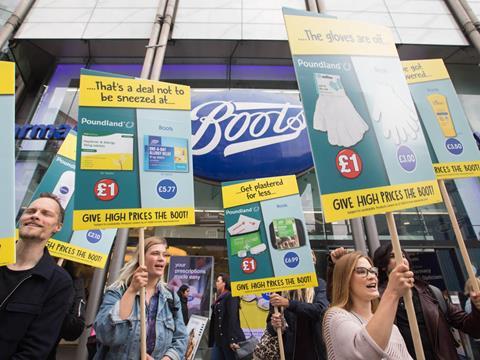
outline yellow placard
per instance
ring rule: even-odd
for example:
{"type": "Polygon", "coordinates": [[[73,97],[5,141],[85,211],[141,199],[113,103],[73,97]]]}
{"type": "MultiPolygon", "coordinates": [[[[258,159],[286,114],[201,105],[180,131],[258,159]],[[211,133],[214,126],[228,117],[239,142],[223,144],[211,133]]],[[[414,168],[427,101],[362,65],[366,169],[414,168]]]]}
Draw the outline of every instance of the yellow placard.
{"type": "Polygon", "coordinates": [[[108,255],[73,245],[69,243],[52,239],[50,239],[47,243],[48,250],[52,256],[57,257],[76,262],[95,267],[104,269],[108,255]]]}
{"type": "Polygon", "coordinates": [[[436,80],[449,79],[449,75],[447,70],[442,59],[430,59],[426,60],[422,60],[404,61],[401,62],[406,79],[408,84],[412,84],[422,82],[432,81],[436,80]]]}
{"type": "Polygon", "coordinates": [[[139,108],[186,110],[191,110],[190,95],[190,87],[188,86],[156,81],[150,80],[146,80],[86,75],[80,75],[80,93],[79,106],[104,107],[139,108]]]}
{"type": "Polygon", "coordinates": [[[442,180],[460,178],[476,177],[480,177],[480,161],[471,161],[467,162],[461,162],[439,163],[433,164],[434,170],[435,170],[436,178],[442,180]]]}
{"type": "Polygon", "coordinates": [[[321,198],[326,222],[331,222],[363,216],[373,215],[382,212],[386,212],[421,206],[436,203],[442,201],[441,194],[436,180],[430,180],[421,182],[380,187],[322,195],[321,198]]]}
{"type": "Polygon", "coordinates": [[[194,208],[168,208],[164,209],[148,208],[133,208],[131,209],[88,210],[74,210],[73,217],[73,229],[76,230],[102,229],[117,228],[141,227],[152,226],[169,226],[195,224],[195,219],[194,208]]]}
{"type": "Polygon", "coordinates": [[[15,95],[15,63],[11,62],[0,61],[0,95],[15,95]]]}
{"type": "Polygon", "coordinates": [[[298,186],[296,178],[293,174],[289,176],[264,178],[238,184],[227,185],[222,187],[223,208],[230,208],[236,206],[292,195],[298,194],[298,186]]]}
{"type": "Polygon", "coordinates": [[[66,137],[57,154],[72,160],[75,161],[76,159],[76,145],[77,137],[73,133],[69,133],[66,137]]]}
{"type": "Polygon", "coordinates": [[[15,244],[16,242],[14,237],[9,237],[7,238],[1,238],[0,241],[0,266],[2,266],[15,263],[16,261],[16,248],[15,244]]]}
{"type": "Polygon", "coordinates": [[[343,20],[313,16],[284,15],[285,22],[289,40],[292,55],[344,55],[391,56],[398,56],[394,39],[390,30],[386,27],[363,22],[343,20]]]}
{"type": "Polygon", "coordinates": [[[259,295],[263,293],[283,291],[293,290],[301,288],[309,288],[318,286],[317,278],[315,273],[305,273],[301,274],[275,277],[258,279],[254,280],[234,281],[231,282],[232,296],[240,296],[252,294],[259,295]]]}

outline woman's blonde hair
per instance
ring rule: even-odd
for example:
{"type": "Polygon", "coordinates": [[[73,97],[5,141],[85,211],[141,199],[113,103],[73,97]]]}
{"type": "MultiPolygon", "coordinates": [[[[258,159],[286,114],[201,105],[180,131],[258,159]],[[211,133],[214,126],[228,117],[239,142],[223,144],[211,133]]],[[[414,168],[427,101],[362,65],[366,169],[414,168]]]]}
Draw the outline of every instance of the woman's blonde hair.
{"type": "Polygon", "coordinates": [[[295,300],[308,303],[312,303],[314,299],[315,294],[314,292],[314,288],[305,288],[307,289],[302,289],[287,291],[283,291],[281,295],[286,298],[290,300],[295,300]]]}
{"type": "MultiPolygon", "coordinates": [[[[138,245],[132,257],[123,267],[120,271],[119,277],[117,279],[109,288],[114,288],[127,287],[131,284],[132,277],[135,271],[139,265],[139,249],[138,245]]],[[[167,241],[163,238],[157,236],[153,236],[145,239],[145,244],[144,253],[146,254],[151,247],[155,245],[165,245],[167,248],[167,241]]],[[[164,283],[164,279],[162,278],[160,283],[164,283]]]]}
{"type": "MultiPolygon", "coordinates": [[[[466,282],[464,287],[465,295],[469,296],[470,292],[473,292],[474,290],[474,282],[470,277],[466,282]]],[[[480,287],[480,279],[479,277],[475,278],[480,287]]]]}
{"type": "MultiPolygon", "coordinates": [[[[361,258],[365,258],[372,266],[373,264],[371,259],[360,252],[356,251],[342,256],[335,264],[333,275],[332,292],[332,296],[331,307],[338,307],[350,311],[353,307],[350,284],[353,273],[357,265],[357,263],[361,258]]],[[[378,305],[378,299],[372,300],[372,311],[374,312],[378,305]]]]}

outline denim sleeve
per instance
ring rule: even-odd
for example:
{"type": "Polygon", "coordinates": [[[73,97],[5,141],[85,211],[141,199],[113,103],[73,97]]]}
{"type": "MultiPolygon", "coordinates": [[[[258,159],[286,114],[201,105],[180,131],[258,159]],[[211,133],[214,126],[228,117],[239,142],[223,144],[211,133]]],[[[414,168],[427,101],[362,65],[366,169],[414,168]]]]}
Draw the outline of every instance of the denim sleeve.
{"type": "Polygon", "coordinates": [[[97,337],[102,344],[109,346],[114,346],[126,343],[130,340],[129,338],[132,318],[134,310],[127,319],[120,319],[119,312],[120,299],[122,298],[124,290],[116,289],[114,290],[109,290],[105,293],[103,301],[98,312],[94,323],[94,327],[97,337]]]}
{"type": "Polygon", "coordinates": [[[181,312],[181,305],[180,300],[177,294],[172,294],[174,298],[174,305],[176,309],[178,309],[174,315],[175,329],[173,336],[171,344],[164,355],[169,357],[173,360],[179,360],[183,359],[185,355],[188,338],[187,330],[185,325],[183,319],[181,312]]]}

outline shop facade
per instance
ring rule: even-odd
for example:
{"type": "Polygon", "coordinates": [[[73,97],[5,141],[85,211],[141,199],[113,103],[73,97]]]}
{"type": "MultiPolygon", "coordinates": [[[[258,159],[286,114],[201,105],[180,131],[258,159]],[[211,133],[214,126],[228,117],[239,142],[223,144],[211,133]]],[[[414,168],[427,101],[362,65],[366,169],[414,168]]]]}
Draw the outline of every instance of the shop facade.
{"type": "MultiPolygon", "coordinates": [[[[224,181],[290,174],[297,175],[307,227],[313,248],[324,255],[331,249],[340,246],[354,247],[358,240],[367,244],[370,236],[377,236],[382,241],[390,241],[385,216],[375,216],[376,234],[367,232],[367,220],[362,220],[363,233],[357,234],[348,220],[325,224],[308,141],[298,89],[281,16],[281,6],[287,6],[306,10],[309,3],[301,0],[255,2],[251,1],[195,1],[179,0],[160,80],[192,86],[192,135],[194,158],[196,226],[147,228],[147,235],[165,236],[172,245],[191,255],[215,256],[215,272],[228,271],[220,183],[224,181]]],[[[30,200],[67,132],[78,124],[79,77],[81,68],[139,77],[157,0],[137,1],[134,9],[125,1],[39,1],[35,4],[11,43],[6,56],[17,63],[18,75],[24,86],[17,101],[16,208],[19,212],[30,200]]],[[[406,1],[326,1],[327,10],[333,15],[388,25],[394,33],[402,60],[443,57],[474,132],[480,130],[480,75],[478,57],[463,34],[446,4],[442,0],[416,2],[406,1]]],[[[466,277],[446,209],[443,204],[405,210],[394,214],[403,248],[423,254],[439,269],[447,290],[461,292],[466,277]]],[[[480,182],[478,178],[450,181],[446,182],[473,262],[480,274],[480,182]]],[[[130,247],[136,244],[138,233],[132,228],[127,239],[130,247]]],[[[323,275],[326,256],[317,256],[319,274],[323,275]]],[[[480,12],[477,1],[471,5],[480,12]]]]}

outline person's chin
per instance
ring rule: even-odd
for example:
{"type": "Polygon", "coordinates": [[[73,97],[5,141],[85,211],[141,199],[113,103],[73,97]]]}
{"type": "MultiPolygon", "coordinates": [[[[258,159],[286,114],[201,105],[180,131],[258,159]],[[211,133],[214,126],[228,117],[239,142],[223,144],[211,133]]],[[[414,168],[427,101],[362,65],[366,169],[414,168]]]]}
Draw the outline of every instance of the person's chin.
{"type": "Polygon", "coordinates": [[[28,228],[24,228],[19,230],[19,237],[24,240],[37,240],[41,241],[41,231],[37,230],[39,229],[32,228],[34,229],[28,228]]]}
{"type": "Polygon", "coordinates": [[[379,292],[378,291],[378,290],[374,292],[373,291],[368,294],[367,296],[369,299],[370,300],[374,300],[379,298],[380,296],[379,292]]]}

